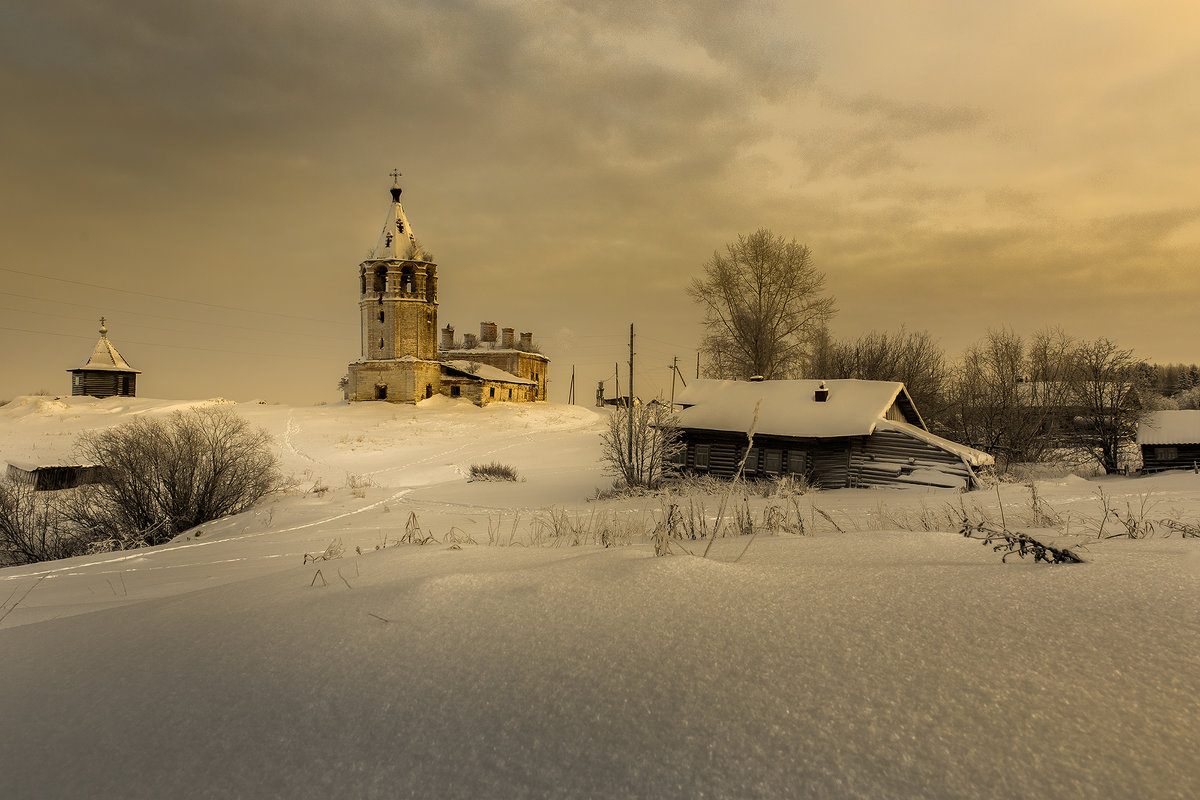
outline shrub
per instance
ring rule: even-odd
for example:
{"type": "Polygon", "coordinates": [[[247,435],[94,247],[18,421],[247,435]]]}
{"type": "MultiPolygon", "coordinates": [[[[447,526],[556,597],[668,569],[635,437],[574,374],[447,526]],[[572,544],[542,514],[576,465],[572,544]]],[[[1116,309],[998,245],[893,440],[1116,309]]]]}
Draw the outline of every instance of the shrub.
{"type": "Polygon", "coordinates": [[[629,487],[658,488],[664,480],[678,472],[674,461],[682,450],[679,431],[675,424],[673,413],[668,406],[657,403],[615,409],[610,417],[607,430],[602,433],[602,459],[606,465],[606,471],[629,487]]]}
{"type": "Polygon", "coordinates": [[[264,496],[284,486],[267,432],[252,426],[227,408],[203,407],[175,413],[165,418],[142,418],[111,429],[89,432],[81,436],[77,448],[86,461],[106,466],[108,481],[84,488],[75,495],[68,511],[74,522],[114,549],[160,544],[192,526],[246,510],[264,496]]]}
{"type": "Polygon", "coordinates": [[[36,492],[30,484],[4,480],[0,485],[0,566],[24,564],[70,557],[85,552],[87,548],[86,539],[61,515],[60,508],[63,495],[58,492],[36,492]]]}
{"type": "Polygon", "coordinates": [[[518,473],[513,467],[495,462],[484,465],[472,465],[470,469],[470,481],[504,481],[515,482],[519,480],[518,473]]]}

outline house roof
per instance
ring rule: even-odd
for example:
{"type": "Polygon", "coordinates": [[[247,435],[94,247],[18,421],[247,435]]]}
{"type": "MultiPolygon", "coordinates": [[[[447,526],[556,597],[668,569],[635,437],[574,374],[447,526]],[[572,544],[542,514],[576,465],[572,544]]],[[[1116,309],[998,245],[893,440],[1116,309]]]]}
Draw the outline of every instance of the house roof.
{"type": "Polygon", "coordinates": [[[883,419],[878,422],[876,430],[892,430],[902,432],[914,438],[958,456],[966,463],[973,467],[979,467],[994,464],[993,456],[977,449],[951,441],[911,424],[887,419],[883,419]]]}
{"type": "Polygon", "coordinates": [[[133,368],[129,365],[107,338],[107,329],[105,325],[105,318],[102,317],[99,331],[101,336],[88,360],[83,364],[68,371],[72,372],[81,371],[102,371],[132,373],[140,373],[141,371],[133,368]]]}
{"type": "Polygon", "coordinates": [[[678,416],[678,425],[683,428],[714,430],[745,433],[753,426],[758,434],[812,438],[869,435],[893,405],[897,405],[907,421],[915,428],[924,431],[925,427],[902,382],[846,380],[776,380],[759,382],[694,380],[677,397],[677,403],[687,406],[678,416]],[[815,399],[816,390],[823,385],[829,390],[827,401],[819,402],[815,399]],[[754,422],[755,407],[758,406],[758,422],[754,422]]]}
{"type": "Polygon", "coordinates": [[[443,366],[466,377],[486,381],[500,382],[527,385],[536,385],[535,381],[519,377],[496,367],[482,363],[464,360],[442,361],[443,366]]]}
{"type": "Polygon", "coordinates": [[[397,183],[390,190],[392,200],[379,239],[368,260],[409,260],[424,261],[428,260],[421,248],[409,223],[400,200],[401,189],[397,183]]]}
{"type": "Polygon", "coordinates": [[[1200,443],[1200,410],[1168,410],[1152,412],[1141,420],[1138,427],[1137,440],[1139,445],[1193,444],[1200,443]]]}

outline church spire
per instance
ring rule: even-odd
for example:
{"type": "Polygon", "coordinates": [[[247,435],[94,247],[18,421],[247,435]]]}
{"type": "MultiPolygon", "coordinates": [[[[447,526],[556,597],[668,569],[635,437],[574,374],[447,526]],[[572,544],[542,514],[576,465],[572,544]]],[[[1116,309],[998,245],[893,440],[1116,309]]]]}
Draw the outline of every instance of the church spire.
{"type": "Polygon", "coordinates": [[[371,260],[412,260],[425,261],[426,257],[416,239],[406,217],[400,198],[402,190],[399,184],[401,173],[397,170],[392,171],[393,185],[390,189],[391,203],[381,234],[371,256],[371,260]]]}

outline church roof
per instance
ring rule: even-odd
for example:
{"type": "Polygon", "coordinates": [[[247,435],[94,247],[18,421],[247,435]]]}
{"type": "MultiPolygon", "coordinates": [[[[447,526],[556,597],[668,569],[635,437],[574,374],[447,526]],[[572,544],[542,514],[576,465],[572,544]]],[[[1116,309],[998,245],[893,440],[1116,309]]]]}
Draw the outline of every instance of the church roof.
{"type": "MultiPolygon", "coordinates": [[[[378,241],[369,260],[412,260],[423,261],[428,260],[418,242],[406,217],[400,198],[402,191],[397,182],[390,190],[392,201],[378,241]]],[[[399,172],[393,175],[398,180],[399,172]]]]}
{"type": "Polygon", "coordinates": [[[101,335],[89,359],[83,364],[69,371],[73,372],[82,370],[136,373],[142,372],[133,368],[128,364],[109,340],[107,336],[106,320],[102,317],[99,331],[101,335]]]}

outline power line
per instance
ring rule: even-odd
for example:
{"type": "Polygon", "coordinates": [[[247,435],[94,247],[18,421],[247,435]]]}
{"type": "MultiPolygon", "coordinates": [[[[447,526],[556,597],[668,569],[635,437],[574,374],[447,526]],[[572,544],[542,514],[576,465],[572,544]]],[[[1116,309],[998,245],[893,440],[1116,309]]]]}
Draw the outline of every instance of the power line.
{"type": "MultiPolygon", "coordinates": [[[[298,353],[265,353],[242,350],[230,350],[171,344],[164,344],[160,342],[147,342],[132,340],[122,340],[122,345],[133,344],[144,346],[229,354],[245,356],[270,357],[293,359],[327,361],[327,359],[314,356],[308,356],[298,353]]],[[[0,326],[0,330],[33,334],[41,336],[47,335],[68,338],[82,339],[91,341],[94,337],[48,331],[38,331],[4,326],[0,326]]]]}
{"type": "Polygon", "coordinates": [[[292,319],[296,319],[327,324],[342,324],[331,320],[299,316],[242,307],[237,307],[181,298],[123,289],[53,276],[48,276],[4,267],[0,267],[0,271],[71,284],[160,300],[164,300],[232,311],[292,319]]]}
{"type": "MultiPolygon", "coordinates": [[[[212,326],[213,322],[206,320],[183,319],[177,316],[155,314],[124,309],[109,309],[105,304],[104,309],[113,313],[153,319],[161,319],[187,323],[193,325],[203,325],[212,326]]],[[[95,303],[80,303],[23,294],[0,290],[0,295],[29,300],[51,303],[57,305],[66,305],[95,310],[99,304],[95,303]]],[[[221,322],[218,327],[275,334],[280,334],[280,329],[267,329],[221,322]]],[[[48,312],[40,312],[27,309],[7,309],[21,312],[81,320],[86,318],[79,316],[55,315],[48,312]]],[[[107,316],[112,317],[111,313],[107,316]]]]}

